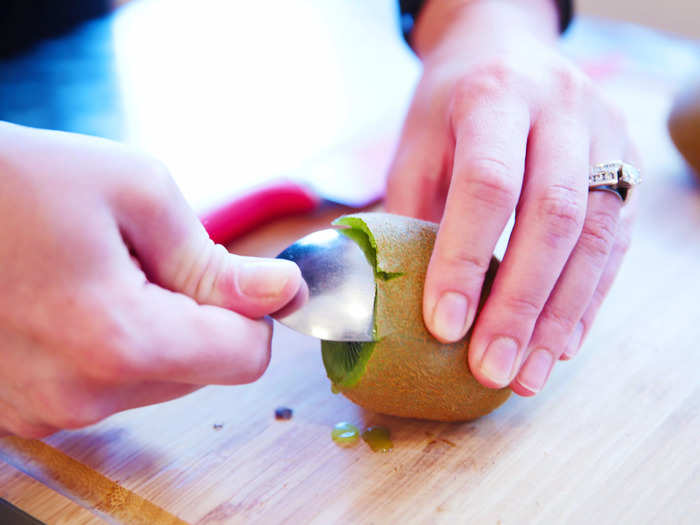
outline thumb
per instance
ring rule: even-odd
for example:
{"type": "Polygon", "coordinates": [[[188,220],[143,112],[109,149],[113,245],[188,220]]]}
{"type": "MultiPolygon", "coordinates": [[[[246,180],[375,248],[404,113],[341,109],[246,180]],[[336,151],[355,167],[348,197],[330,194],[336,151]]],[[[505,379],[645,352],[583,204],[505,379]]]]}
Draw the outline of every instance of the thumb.
{"type": "Polygon", "coordinates": [[[115,213],[123,235],[150,281],[172,291],[186,294],[198,302],[230,309],[248,317],[258,318],[280,309],[294,297],[302,282],[300,271],[294,263],[285,260],[242,257],[229,253],[223,246],[213,243],[165,168],[158,166],[149,168],[149,172],[136,187],[118,193],[115,204],[115,213]]]}

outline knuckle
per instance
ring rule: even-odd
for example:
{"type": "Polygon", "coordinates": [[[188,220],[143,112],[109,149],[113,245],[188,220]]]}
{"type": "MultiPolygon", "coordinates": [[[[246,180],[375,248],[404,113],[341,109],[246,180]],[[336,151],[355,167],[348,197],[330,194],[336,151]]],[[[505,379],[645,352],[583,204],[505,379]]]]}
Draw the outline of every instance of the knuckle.
{"type": "Polygon", "coordinates": [[[219,268],[216,264],[221,264],[220,250],[227,251],[221,246],[216,244],[207,236],[193,237],[181,248],[178,256],[172,258],[172,264],[162,271],[164,280],[171,283],[173,289],[195,299],[202,303],[198,294],[211,291],[211,283],[208,278],[215,275],[219,268]]]}
{"type": "Polygon", "coordinates": [[[517,61],[507,55],[502,55],[476,65],[470,73],[469,78],[475,79],[477,85],[489,90],[506,90],[517,84],[522,77],[521,71],[517,64],[517,61]]]}
{"type": "Polygon", "coordinates": [[[174,181],[167,166],[161,161],[152,157],[145,157],[142,161],[141,177],[146,185],[143,187],[158,194],[166,193],[172,189],[174,185],[174,181]]]}
{"type": "Polygon", "coordinates": [[[596,91],[595,86],[585,74],[568,64],[564,64],[554,68],[552,75],[556,89],[565,104],[570,107],[577,107],[584,103],[588,102],[596,91]]]}
{"type": "Polygon", "coordinates": [[[582,249],[590,256],[595,259],[605,259],[609,255],[616,237],[618,220],[616,215],[610,212],[600,211],[590,216],[584,223],[579,242],[582,249]]]}
{"type": "Polygon", "coordinates": [[[541,320],[547,324],[556,326],[559,331],[564,334],[568,334],[572,333],[576,325],[576,321],[570,313],[561,310],[552,306],[546,306],[543,310],[541,316],[541,320]]]}
{"type": "Polygon", "coordinates": [[[452,94],[452,109],[463,116],[476,102],[481,101],[485,98],[491,98],[510,91],[519,83],[523,81],[524,76],[514,60],[506,56],[502,56],[471,66],[468,71],[455,82],[452,94]]]}
{"type": "Polygon", "coordinates": [[[193,285],[191,296],[201,304],[211,303],[216,289],[222,290],[224,297],[232,297],[239,293],[235,272],[226,271],[229,258],[229,251],[222,245],[213,243],[210,239],[206,239],[207,248],[202,250],[206,255],[192,268],[196,268],[195,272],[188,281],[193,285]]]}
{"type": "Polygon", "coordinates": [[[144,157],[138,161],[138,177],[130,187],[128,192],[125,196],[125,202],[138,216],[142,220],[160,220],[166,214],[169,202],[173,200],[179,191],[167,167],[159,160],[149,157],[144,157]]]}
{"type": "Polygon", "coordinates": [[[462,185],[463,191],[463,197],[469,201],[475,201],[492,209],[501,211],[505,209],[510,210],[515,206],[518,197],[516,185],[512,177],[512,170],[504,161],[492,158],[481,158],[472,160],[468,164],[467,173],[462,185]]]}
{"type": "Polygon", "coordinates": [[[541,313],[542,305],[536,299],[521,295],[507,297],[504,302],[504,305],[508,312],[509,312],[516,317],[530,319],[536,318],[541,313]]]}
{"type": "Polygon", "coordinates": [[[442,263],[452,269],[456,269],[458,273],[483,277],[488,269],[491,261],[491,257],[484,258],[474,252],[464,249],[461,245],[453,248],[442,248],[439,255],[442,263]]]}
{"type": "Polygon", "coordinates": [[[537,204],[538,216],[547,229],[546,238],[550,246],[557,247],[563,242],[569,242],[578,237],[582,228],[585,211],[581,201],[581,193],[565,185],[553,185],[548,188],[538,200],[537,204]]]}

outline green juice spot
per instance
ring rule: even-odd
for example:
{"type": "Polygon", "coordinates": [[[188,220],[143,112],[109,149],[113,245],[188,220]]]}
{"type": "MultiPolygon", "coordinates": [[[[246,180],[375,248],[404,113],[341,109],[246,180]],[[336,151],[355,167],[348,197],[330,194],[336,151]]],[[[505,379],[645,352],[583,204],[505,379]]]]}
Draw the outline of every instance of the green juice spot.
{"type": "Polygon", "coordinates": [[[331,437],[336,444],[340,446],[347,447],[355,445],[359,439],[359,429],[355,426],[346,422],[340,422],[335,425],[331,433],[331,437]]]}
{"type": "Polygon", "coordinates": [[[368,427],[362,434],[362,438],[370,447],[373,452],[389,452],[393,447],[393,443],[390,438],[390,433],[388,429],[384,427],[376,426],[378,427],[368,427]]]}

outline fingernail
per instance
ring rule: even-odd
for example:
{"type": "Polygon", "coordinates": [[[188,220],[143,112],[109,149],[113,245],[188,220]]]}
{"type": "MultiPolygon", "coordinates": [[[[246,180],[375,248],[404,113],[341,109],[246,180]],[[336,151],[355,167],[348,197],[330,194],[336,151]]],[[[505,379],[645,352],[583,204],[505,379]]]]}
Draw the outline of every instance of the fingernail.
{"type": "Polygon", "coordinates": [[[514,339],[507,337],[500,337],[492,341],[488,346],[483,356],[480,368],[482,374],[495,383],[501,386],[506,386],[512,379],[514,365],[518,352],[518,345],[514,339]]]}
{"type": "Polygon", "coordinates": [[[572,335],[567,348],[564,354],[565,359],[572,359],[577,353],[580,347],[583,331],[583,324],[579,322],[574,331],[572,335]]]}
{"type": "Polygon", "coordinates": [[[276,297],[280,295],[293,275],[296,270],[293,268],[293,264],[288,261],[273,259],[261,259],[254,262],[247,262],[242,264],[238,271],[238,286],[241,293],[249,297],[256,298],[276,297]]]}
{"type": "Polygon", "coordinates": [[[553,355],[547,349],[541,348],[533,351],[529,356],[518,376],[517,382],[527,389],[534,393],[539,392],[543,387],[547,379],[553,364],[553,355]]]}
{"type": "Polygon", "coordinates": [[[442,294],[434,309],[432,318],[434,331],[439,337],[447,341],[457,341],[466,333],[466,322],[468,310],[468,302],[465,296],[456,292],[449,291],[442,294]]]}

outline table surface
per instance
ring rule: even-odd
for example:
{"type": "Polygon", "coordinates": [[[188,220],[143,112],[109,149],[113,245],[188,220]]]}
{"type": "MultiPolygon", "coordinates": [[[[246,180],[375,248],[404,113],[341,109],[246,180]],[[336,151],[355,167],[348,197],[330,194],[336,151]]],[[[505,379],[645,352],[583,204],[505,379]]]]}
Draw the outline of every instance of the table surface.
{"type": "MultiPolygon", "coordinates": [[[[412,523],[699,523],[700,517],[700,326],[698,322],[700,282],[700,186],[671,147],[664,125],[672,88],[641,73],[609,78],[604,87],[628,114],[632,130],[647,158],[634,241],[620,274],[580,354],[572,361],[558,365],[544,391],[532,399],[513,397],[495,412],[475,422],[452,424],[400,419],[367,412],[330,391],[317,341],[276,326],[270,368],[258,383],[236,387],[209,387],[170,403],[124,412],[83,430],[59,433],[42,441],[3,438],[0,444],[0,496],[48,523],[93,523],[101,519],[132,523],[246,523],[250,522],[351,523],[407,522],[412,523]],[[387,454],[374,453],[362,443],[352,448],[340,448],[330,440],[330,430],[340,420],[361,426],[380,424],[390,428],[395,448],[387,454]],[[277,406],[291,407],[295,414],[290,421],[275,421],[274,411],[277,406]]],[[[243,254],[272,255],[297,237],[324,226],[347,209],[328,206],[313,214],[276,221],[235,242],[230,249],[243,254]]]]}

